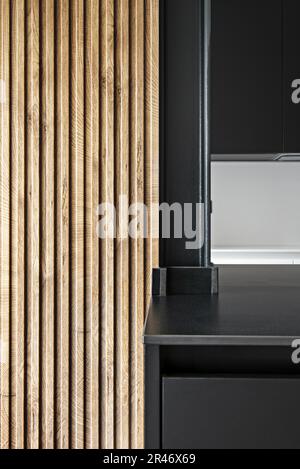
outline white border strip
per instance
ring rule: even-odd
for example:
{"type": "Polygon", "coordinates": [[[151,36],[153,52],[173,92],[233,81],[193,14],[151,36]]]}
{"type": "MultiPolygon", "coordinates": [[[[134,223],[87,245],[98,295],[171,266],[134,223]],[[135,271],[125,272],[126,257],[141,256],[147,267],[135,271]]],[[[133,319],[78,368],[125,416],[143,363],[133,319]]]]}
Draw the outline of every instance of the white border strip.
{"type": "Polygon", "coordinates": [[[300,265],[300,250],[280,249],[212,249],[212,262],[219,265],[300,265]]]}

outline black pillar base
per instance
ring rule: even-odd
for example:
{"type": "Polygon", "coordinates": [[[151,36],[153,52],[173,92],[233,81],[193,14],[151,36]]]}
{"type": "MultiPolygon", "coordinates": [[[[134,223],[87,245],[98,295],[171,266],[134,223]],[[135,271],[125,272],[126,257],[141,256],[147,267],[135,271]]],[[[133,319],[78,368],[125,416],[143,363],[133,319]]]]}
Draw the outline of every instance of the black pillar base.
{"type": "Polygon", "coordinates": [[[153,286],[152,291],[154,296],[183,295],[215,294],[218,294],[218,268],[212,265],[213,266],[205,268],[203,267],[173,267],[154,269],[153,272],[153,286]]]}

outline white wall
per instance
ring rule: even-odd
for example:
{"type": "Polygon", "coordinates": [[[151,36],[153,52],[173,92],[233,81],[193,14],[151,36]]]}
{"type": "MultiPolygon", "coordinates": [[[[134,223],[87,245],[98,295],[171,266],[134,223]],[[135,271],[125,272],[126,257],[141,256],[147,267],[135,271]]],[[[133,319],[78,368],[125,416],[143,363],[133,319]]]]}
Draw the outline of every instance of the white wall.
{"type": "MultiPolygon", "coordinates": [[[[241,253],[240,257],[250,250],[263,253],[262,258],[268,250],[272,252],[291,252],[293,256],[300,256],[300,163],[223,163],[215,162],[212,166],[212,182],[213,216],[212,221],[213,249],[218,249],[220,253],[234,250],[241,253]]],[[[273,263],[272,253],[268,263],[273,263]]],[[[239,263],[239,258],[233,261],[239,263]]]]}

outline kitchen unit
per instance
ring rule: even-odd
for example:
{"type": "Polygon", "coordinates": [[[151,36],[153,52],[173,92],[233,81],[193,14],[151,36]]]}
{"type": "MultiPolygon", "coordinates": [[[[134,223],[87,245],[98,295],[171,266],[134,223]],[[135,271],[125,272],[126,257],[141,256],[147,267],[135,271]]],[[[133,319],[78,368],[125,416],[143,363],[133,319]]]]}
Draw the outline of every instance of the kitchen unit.
{"type": "Polygon", "coordinates": [[[296,0],[227,0],[212,0],[211,63],[211,105],[212,117],[211,148],[213,159],[252,160],[272,160],[284,155],[295,157],[300,151],[298,128],[300,113],[299,99],[300,93],[300,66],[298,58],[299,40],[299,29],[298,20],[300,13],[300,3],[296,0]]]}
{"type": "Polygon", "coordinates": [[[144,331],[145,357],[145,424],[146,448],[153,449],[300,449],[298,394],[300,390],[299,340],[300,332],[300,266],[267,265],[214,266],[211,261],[211,215],[214,205],[211,199],[211,161],[264,161],[297,164],[300,140],[297,134],[300,109],[297,97],[297,81],[300,77],[297,55],[299,4],[293,0],[184,0],[162,0],[160,16],[161,65],[160,142],[160,184],[161,202],[202,204],[203,245],[198,249],[187,249],[187,237],[160,240],[160,268],[153,272],[153,296],[144,331]]]}

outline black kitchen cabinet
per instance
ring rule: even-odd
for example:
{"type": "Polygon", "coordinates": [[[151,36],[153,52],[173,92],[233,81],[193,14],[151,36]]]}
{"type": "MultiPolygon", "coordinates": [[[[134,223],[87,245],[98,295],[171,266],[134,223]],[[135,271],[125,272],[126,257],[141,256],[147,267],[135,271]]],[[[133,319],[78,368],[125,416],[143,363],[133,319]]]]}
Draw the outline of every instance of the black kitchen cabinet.
{"type": "Polygon", "coordinates": [[[299,50],[300,46],[300,31],[299,27],[300,9],[300,4],[299,0],[283,0],[283,11],[284,19],[283,24],[284,46],[283,63],[284,73],[284,139],[285,143],[284,145],[286,153],[300,153],[300,66],[299,50]]]}
{"type": "Polygon", "coordinates": [[[290,449],[299,448],[299,438],[298,429],[300,413],[298,406],[300,387],[300,378],[293,376],[262,376],[225,375],[221,376],[179,377],[164,377],[162,381],[163,397],[163,411],[162,434],[164,449],[290,449]]]}
{"type": "Polygon", "coordinates": [[[282,0],[212,0],[212,71],[211,76],[212,154],[269,154],[282,153],[284,149],[283,144],[282,57],[282,0]]]}
{"type": "Polygon", "coordinates": [[[296,0],[246,0],[242,2],[238,0],[212,0],[212,72],[211,77],[212,155],[224,155],[216,159],[272,160],[282,154],[300,154],[300,64],[299,55],[300,35],[299,30],[300,2],[296,0]],[[250,155],[261,155],[256,158],[250,155]]]}
{"type": "Polygon", "coordinates": [[[300,439],[297,427],[300,417],[298,398],[300,390],[299,346],[300,328],[300,266],[213,266],[211,262],[211,152],[220,156],[251,157],[261,154],[267,159],[286,152],[297,153],[298,93],[292,86],[297,78],[297,23],[299,8],[294,0],[160,0],[160,202],[203,204],[203,245],[193,251],[188,248],[184,238],[176,239],[160,236],[160,268],[154,269],[152,299],[144,330],[145,360],[145,445],[147,449],[200,449],[205,448],[300,449],[300,439]],[[212,57],[212,75],[209,69],[212,57]]]}
{"type": "MultiPolygon", "coordinates": [[[[224,160],[271,161],[281,159],[284,154],[294,155],[300,153],[300,63],[298,50],[300,41],[299,25],[300,5],[299,0],[211,0],[211,78],[210,82],[211,152],[213,159],[224,160]]],[[[161,151],[165,156],[162,178],[167,170],[175,176],[167,179],[162,189],[171,203],[181,198],[189,203],[197,197],[198,185],[194,176],[197,172],[198,145],[199,105],[199,74],[202,58],[198,51],[198,29],[199,3],[195,0],[166,0],[161,2],[165,20],[161,25],[161,101],[160,105],[161,127],[161,151]],[[187,185],[182,182],[187,180],[191,182],[187,185]]],[[[169,244],[177,247],[185,241],[174,240],[169,244]]],[[[176,263],[181,266],[185,262],[179,254],[176,263]]],[[[189,264],[194,265],[194,260],[191,254],[189,264]]]]}
{"type": "Polygon", "coordinates": [[[300,449],[299,420],[300,366],[292,356],[296,350],[294,340],[300,337],[300,291],[299,286],[300,266],[222,266],[220,270],[219,296],[205,295],[177,295],[153,298],[146,324],[144,336],[145,350],[146,428],[146,449],[300,449]]]}

